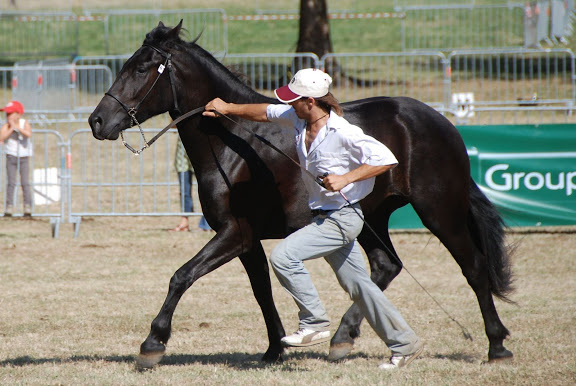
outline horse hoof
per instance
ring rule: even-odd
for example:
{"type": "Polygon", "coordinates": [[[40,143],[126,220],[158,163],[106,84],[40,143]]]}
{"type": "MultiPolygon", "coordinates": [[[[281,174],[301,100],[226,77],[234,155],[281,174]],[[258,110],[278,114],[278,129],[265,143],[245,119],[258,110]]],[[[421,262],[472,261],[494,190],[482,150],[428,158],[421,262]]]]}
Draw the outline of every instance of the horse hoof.
{"type": "Polygon", "coordinates": [[[351,352],[353,347],[353,344],[349,343],[339,343],[330,346],[330,352],[329,350],[328,360],[331,361],[337,361],[343,358],[351,352]]]}
{"type": "Polygon", "coordinates": [[[264,363],[269,364],[279,364],[283,363],[283,359],[282,354],[271,354],[265,353],[261,359],[264,363]]]}
{"type": "Polygon", "coordinates": [[[160,362],[164,355],[164,352],[156,352],[152,353],[140,353],[136,360],[136,365],[139,370],[145,370],[150,369],[160,362]]]}
{"type": "Polygon", "coordinates": [[[506,349],[502,350],[502,351],[495,354],[489,354],[488,363],[498,363],[509,362],[513,360],[513,353],[510,351],[506,349]]]}

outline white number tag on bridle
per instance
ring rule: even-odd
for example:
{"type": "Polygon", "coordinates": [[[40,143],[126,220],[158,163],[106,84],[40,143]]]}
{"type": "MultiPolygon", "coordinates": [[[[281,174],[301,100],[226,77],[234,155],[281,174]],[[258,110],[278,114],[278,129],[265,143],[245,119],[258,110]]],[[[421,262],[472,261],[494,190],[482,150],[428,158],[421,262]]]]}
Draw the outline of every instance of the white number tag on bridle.
{"type": "Polygon", "coordinates": [[[158,73],[162,74],[165,68],[164,64],[160,64],[159,68],[158,69],[158,73]]]}

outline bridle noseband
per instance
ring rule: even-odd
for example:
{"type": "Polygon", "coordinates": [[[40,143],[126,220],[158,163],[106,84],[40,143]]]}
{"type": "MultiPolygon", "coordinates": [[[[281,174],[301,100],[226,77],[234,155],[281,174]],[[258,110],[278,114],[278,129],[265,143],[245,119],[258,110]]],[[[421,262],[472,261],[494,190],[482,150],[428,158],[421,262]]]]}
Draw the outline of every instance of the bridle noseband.
{"type": "MultiPolygon", "coordinates": [[[[146,141],[143,130],[136,118],[137,110],[150,93],[167,67],[168,71],[174,104],[174,110],[179,118],[182,115],[178,105],[178,101],[176,96],[176,92],[173,69],[171,58],[172,58],[172,54],[164,51],[154,46],[144,43],[142,47],[149,47],[153,49],[165,58],[165,62],[158,67],[158,75],[149,89],[141,100],[133,107],[129,107],[115,96],[109,92],[104,93],[111,97],[121,105],[130,117],[130,127],[138,126],[143,140],[144,140],[144,145],[139,151],[133,148],[124,140],[123,129],[120,133],[123,144],[136,155],[139,155],[144,149],[148,147],[156,140],[159,135],[153,138],[150,142],[146,141]]],[[[169,128],[176,124],[174,120],[168,127],[169,128]]],[[[161,135],[167,128],[159,134],[161,135]]]]}

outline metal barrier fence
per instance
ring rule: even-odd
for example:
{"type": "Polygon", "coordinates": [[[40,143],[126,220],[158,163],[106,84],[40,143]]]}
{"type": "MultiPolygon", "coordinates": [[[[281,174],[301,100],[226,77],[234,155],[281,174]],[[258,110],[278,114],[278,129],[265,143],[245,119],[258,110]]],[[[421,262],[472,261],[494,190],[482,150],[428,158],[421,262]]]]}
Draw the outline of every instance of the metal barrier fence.
{"type": "Polygon", "coordinates": [[[544,104],[561,104],[572,105],[576,99],[576,80],[575,55],[569,50],[562,49],[532,50],[521,49],[517,50],[457,51],[450,53],[449,58],[451,65],[451,92],[475,92],[475,104],[491,105],[498,104],[539,105],[544,104]]]}
{"type": "Polygon", "coordinates": [[[39,111],[54,111],[83,112],[90,111],[98,103],[105,91],[109,89],[114,78],[109,68],[103,65],[76,65],[72,64],[58,65],[50,65],[49,62],[44,61],[16,65],[12,67],[0,67],[0,97],[5,101],[15,99],[23,102],[27,113],[33,114],[39,111]]]}
{"type": "MultiPolygon", "coordinates": [[[[440,52],[356,53],[329,54],[320,59],[311,53],[239,54],[221,55],[220,60],[250,86],[265,95],[273,97],[273,89],[287,83],[298,69],[306,67],[322,68],[330,72],[334,78],[333,92],[342,102],[381,95],[394,96],[411,96],[456,117],[456,123],[467,123],[473,120],[480,124],[481,107],[492,109],[496,107],[511,114],[496,114],[506,120],[498,123],[514,123],[519,114],[517,110],[522,111],[522,118],[530,116],[529,123],[565,122],[576,106],[576,57],[572,51],[565,49],[508,49],[504,50],[486,50],[454,51],[447,55],[440,52]]],[[[71,65],[61,66],[20,65],[12,67],[0,67],[0,96],[4,100],[21,99],[27,108],[39,121],[66,120],[66,117],[50,118],[48,113],[67,113],[79,117],[90,112],[110,86],[129,55],[109,56],[79,57],[71,65]],[[115,69],[111,71],[107,65],[95,63],[107,63],[115,69]],[[77,63],[94,63],[89,65],[77,63]]]]}
{"type": "MultiPolygon", "coordinates": [[[[383,9],[381,0],[329,0],[327,4],[329,12],[336,12],[340,13],[351,12],[367,12],[380,11],[383,9]]],[[[300,0],[280,1],[276,1],[272,2],[263,0],[255,0],[255,12],[258,14],[269,14],[273,13],[280,14],[294,14],[300,11],[300,0]]]]}
{"type": "MultiPolygon", "coordinates": [[[[138,215],[159,216],[201,215],[200,206],[195,188],[193,194],[193,207],[197,211],[183,214],[177,174],[174,165],[178,135],[176,129],[171,129],[155,145],[136,157],[119,142],[96,141],[93,137],[90,129],[78,129],[70,135],[71,178],[69,187],[71,202],[69,209],[70,218],[85,216],[134,216],[138,215]]],[[[143,145],[139,130],[126,130],[125,139],[134,146],[143,145]]],[[[150,138],[161,129],[145,129],[146,136],[150,138]]]]}
{"type": "Polygon", "coordinates": [[[476,5],[496,5],[494,4],[503,5],[509,5],[513,3],[517,3],[517,1],[511,0],[394,0],[394,7],[397,9],[402,9],[405,7],[415,7],[424,5],[431,6],[463,5],[473,6],[476,5]]]}
{"type": "Polygon", "coordinates": [[[228,54],[219,60],[226,66],[243,80],[249,86],[259,92],[270,97],[274,97],[273,90],[286,84],[290,81],[292,75],[300,69],[312,67],[318,68],[319,64],[319,59],[315,54],[309,53],[273,53],[269,54],[228,54]]]}
{"type": "Polygon", "coordinates": [[[440,52],[360,53],[328,54],[318,60],[313,54],[245,54],[229,55],[220,60],[236,72],[253,88],[266,95],[273,96],[273,89],[288,82],[295,70],[304,67],[322,68],[330,72],[334,79],[333,92],[343,102],[375,96],[411,96],[445,112],[451,112],[462,123],[475,117],[474,110],[484,107],[491,109],[505,107],[502,111],[522,111],[522,115],[534,117],[559,113],[558,117],[550,118],[552,122],[565,121],[576,105],[576,56],[570,50],[560,49],[537,50],[519,49],[493,50],[455,51],[446,56],[440,52]]]}
{"type": "Polygon", "coordinates": [[[179,10],[110,10],[105,13],[104,20],[106,53],[111,55],[116,54],[124,54],[135,51],[142,44],[143,38],[160,20],[166,25],[175,26],[183,19],[183,25],[190,33],[191,37],[195,37],[201,34],[199,41],[203,48],[214,54],[227,53],[227,26],[225,22],[226,14],[223,9],[183,9],[179,10]]]}
{"type": "Polygon", "coordinates": [[[456,115],[460,118],[472,118],[481,111],[478,107],[489,107],[486,111],[498,111],[498,106],[500,113],[515,110],[521,111],[525,115],[539,113],[541,117],[552,114],[552,112],[560,112],[555,118],[549,121],[529,123],[549,123],[562,121],[562,116],[570,116],[576,104],[576,57],[572,51],[559,49],[543,50],[534,50],[521,49],[515,50],[457,51],[451,53],[448,58],[451,66],[448,70],[450,74],[450,92],[452,96],[451,106],[458,105],[459,110],[456,115]]]}
{"type": "Polygon", "coordinates": [[[473,124],[478,125],[524,124],[538,125],[539,124],[551,124],[574,123],[576,114],[576,105],[564,106],[560,105],[552,106],[527,106],[523,107],[515,106],[480,106],[476,107],[472,105],[462,104],[455,109],[448,109],[444,112],[449,117],[453,117],[454,124],[463,125],[473,124]]]}
{"type": "Polygon", "coordinates": [[[78,52],[78,22],[76,16],[69,12],[29,12],[23,13],[10,11],[6,12],[2,11],[0,15],[0,23],[3,31],[8,31],[0,36],[0,54],[3,59],[26,57],[61,56],[74,57],[78,52]]]}
{"type": "Polygon", "coordinates": [[[563,49],[532,50],[524,49],[492,50],[455,51],[446,56],[439,52],[344,54],[327,54],[316,65],[331,72],[335,78],[334,93],[342,101],[346,101],[381,95],[394,96],[408,96],[419,99],[445,113],[453,115],[457,123],[484,123],[486,119],[499,117],[503,120],[495,123],[516,123],[519,119],[524,123],[560,123],[569,121],[576,106],[576,56],[572,51],[563,49]],[[490,112],[498,113],[490,118],[490,112]]]}
{"type": "Polygon", "coordinates": [[[376,53],[354,54],[328,54],[323,56],[318,66],[330,72],[333,77],[333,93],[343,102],[364,98],[384,95],[389,96],[410,96],[423,101],[435,107],[445,107],[450,85],[446,70],[447,64],[446,58],[441,52],[421,52],[417,53],[376,53]]]}
{"type": "Polygon", "coordinates": [[[522,4],[497,5],[473,5],[422,6],[402,7],[406,16],[402,21],[403,50],[432,50],[449,51],[457,49],[470,49],[520,47],[524,47],[524,8],[522,4]]]}
{"type": "MultiPolygon", "coordinates": [[[[192,193],[194,212],[189,213],[183,212],[177,174],[174,165],[175,152],[178,137],[176,129],[171,129],[152,147],[137,158],[119,142],[96,141],[93,137],[90,129],[78,129],[72,132],[67,140],[59,133],[53,130],[33,129],[34,154],[30,162],[30,181],[33,192],[33,217],[50,217],[53,237],[58,237],[61,223],[70,223],[74,225],[74,237],[78,236],[82,216],[201,216],[200,206],[195,185],[192,193]]],[[[6,208],[6,171],[4,147],[0,145],[0,195],[2,199],[2,214],[6,208]]],[[[19,178],[14,195],[14,216],[18,217],[23,215],[22,195],[19,178]]],[[[126,134],[127,140],[135,143],[142,141],[138,130],[127,130],[126,134]]],[[[145,129],[146,136],[151,137],[162,129],[145,129]]]]}
{"type": "Polygon", "coordinates": [[[117,76],[125,62],[133,55],[131,54],[125,54],[123,55],[108,55],[86,56],[78,56],[73,59],[72,64],[77,65],[103,65],[107,66],[110,70],[112,75],[112,80],[116,79],[117,76]]]}
{"type": "Polygon", "coordinates": [[[395,1],[395,10],[404,13],[406,17],[402,20],[403,42],[403,50],[432,49],[446,51],[457,49],[470,49],[514,47],[541,48],[541,42],[551,45],[568,44],[568,39],[574,29],[573,24],[576,17],[574,0],[544,0],[523,2],[507,0],[412,0],[410,1],[395,1]]]}
{"type": "MultiPolygon", "coordinates": [[[[34,217],[50,217],[52,224],[56,224],[65,218],[65,211],[68,198],[66,194],[68,182],[66,168],[67,145],[62,135],[54,130],[35,129],[31,140],[35,149],[30,161],[30,173],[29,180],[32,192],[32,208],[34,217]]],[[[0,196],[2,200],[2,214],[6,210],[7,190],[6,159],[4,145],[0,145],[0,196]]],[[[13,193],[14,216],[23,216],[23,202],[19,172],[17,174],[16,188],[13,193]]]]}
{"type": "Polygon", "coordinates": [[[106,54],[124,54],[135,51],[142,43],[144,36],[161,21],[168,25],[176,26],[182,18],[184,28],[190,32],[191,38],[201,34],[199,41],[205,49],[216,54],[227,52],[227,28],[225,11],[221,9],[181,9],[179,10],[103,10],[92,16],[78,16],[70,12],[0,12],[0,23],[2,30],[10,32],[0,37],[0,56],[6,60],[14,60],[18,58],[37,58],[55,56],[65,56],[71,58],[77,56],[79,49],[79,22],[92,23],[96,26],[90,30],[90,38],[94,46],[102,46],[106,54]]]}

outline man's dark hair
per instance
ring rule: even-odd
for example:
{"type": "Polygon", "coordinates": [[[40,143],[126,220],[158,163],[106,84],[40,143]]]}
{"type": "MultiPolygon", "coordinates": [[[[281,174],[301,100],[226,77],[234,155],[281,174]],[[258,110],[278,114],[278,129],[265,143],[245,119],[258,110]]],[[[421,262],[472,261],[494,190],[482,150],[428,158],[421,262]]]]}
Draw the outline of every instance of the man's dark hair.
{"type": "Polygon", "coordinates": [[[328,94],[322,97],[318,98],[314,98],[318,104],[321,109],[327,112],[334,111],[338,116],[343,116],[343,111],[338,101],[330,91],[328,94]]]}

